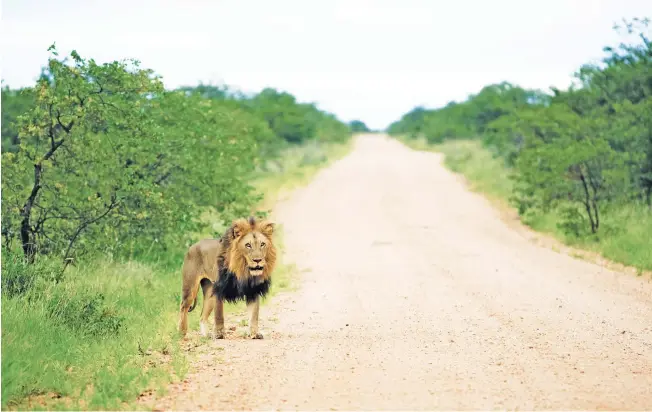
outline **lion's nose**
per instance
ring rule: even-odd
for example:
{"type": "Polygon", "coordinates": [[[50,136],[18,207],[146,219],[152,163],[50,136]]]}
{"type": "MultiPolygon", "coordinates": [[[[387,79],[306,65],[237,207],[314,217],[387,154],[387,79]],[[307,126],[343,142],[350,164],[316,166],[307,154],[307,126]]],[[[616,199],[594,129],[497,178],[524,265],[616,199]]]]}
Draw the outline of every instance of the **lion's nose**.
{"type": "Polygon", "coordinates": [[[254,259],[252,260],[256,263],[259,263],[263,260],[261,259],[254,259]]]}

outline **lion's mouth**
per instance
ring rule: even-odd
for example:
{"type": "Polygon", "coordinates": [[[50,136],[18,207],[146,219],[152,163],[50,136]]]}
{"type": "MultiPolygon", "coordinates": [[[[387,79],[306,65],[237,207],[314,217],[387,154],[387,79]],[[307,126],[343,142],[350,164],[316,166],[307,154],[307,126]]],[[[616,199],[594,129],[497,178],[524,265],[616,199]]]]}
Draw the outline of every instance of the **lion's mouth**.
{"type": "Polygon", "coordinates": [[[249,267],[249,270],[250,274],[255,276],[257,275],[261,275],[263,271],[264,267],[262,266],[256,266],[252,267],[249,267]]]}

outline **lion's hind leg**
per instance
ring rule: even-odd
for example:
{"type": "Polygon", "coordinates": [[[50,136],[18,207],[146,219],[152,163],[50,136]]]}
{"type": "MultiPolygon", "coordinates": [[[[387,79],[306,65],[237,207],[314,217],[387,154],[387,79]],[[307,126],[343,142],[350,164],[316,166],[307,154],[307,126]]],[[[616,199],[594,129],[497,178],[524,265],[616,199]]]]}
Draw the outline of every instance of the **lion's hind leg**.
{"type": "Polygon", "coordinates": [[[182,292],[178,325],[178,329],[182,337],[186,335],[188,327],[188,313],[193,310],[196,302],[196,299],[199,286],[199,279],[192,279],[188,272],[191,268],[184,266],[183,271],[184,272],[183,277],[182,292]]]}
{"type": "Polygon", "coordinates": [[[181,335],[184,336],[186,335],[188,327],[188,313],[193,305],[196,298],[196,291],[191,291],[187,294],[182,292],[182,298],[179,315],[178,329],[181,335]]]}

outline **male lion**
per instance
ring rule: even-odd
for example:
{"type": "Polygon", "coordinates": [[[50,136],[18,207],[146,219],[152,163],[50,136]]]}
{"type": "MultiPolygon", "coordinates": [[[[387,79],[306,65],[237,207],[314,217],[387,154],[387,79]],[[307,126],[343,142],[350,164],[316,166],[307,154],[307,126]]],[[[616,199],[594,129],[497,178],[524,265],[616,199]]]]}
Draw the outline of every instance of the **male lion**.
{"type": "Polygon", "coordinates": [[[274,224],[266,220],[258,221],[253,217],[235,220],[220,239],[205,239],[191,246],[185,256],[182,273],[183,281],[179,325],[179,330],[184,336],[187,330],[187,313],[194,309],[199,286],[202,287],[204,297],[202,312],[200,319],[200,331],[204,336],[207,332],[208,317],[215,308],[215,338],[220,339],[224,338],[224,320],[223,307],[224,301],[234,303],[240,300],[246,300],[249,313],[249,337],[256,339],[264,338],[258,331],[258,323],[260,299],[268,294],[271,283],[271,276],[276,263],[276,249],[272,239],[274,224]]]}

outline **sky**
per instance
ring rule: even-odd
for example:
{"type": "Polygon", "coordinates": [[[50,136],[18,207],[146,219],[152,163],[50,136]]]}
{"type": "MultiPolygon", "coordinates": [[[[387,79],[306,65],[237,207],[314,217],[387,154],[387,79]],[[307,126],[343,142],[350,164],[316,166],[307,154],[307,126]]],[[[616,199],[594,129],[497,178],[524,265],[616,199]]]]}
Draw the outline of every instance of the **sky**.
{"type": "Polygon", "coordinates": [[[291,93],[301,101],[314,103],[345,121],[360,119],[373,129],[382,129],[416,106],[439,107],[453,100],[462,100],[489,84],[507,80],[523,87],[548,90],[550,86],[566,88],[580,65],[600,59],[603,46],[617,44],[619,37],[611,27],[623,18],[652,17],[652,3],[648,0],[350,0],[232,0],[2,0],[1,32],[3,84],[13,87],[31,86],[49,57],[47,48],[55,41],[61,57],[74,49],[82,56],[105,62],[133,57],[162,76],[167,88],[204,83],[225,84],[251,94],[270,86],[291,93]]]}

